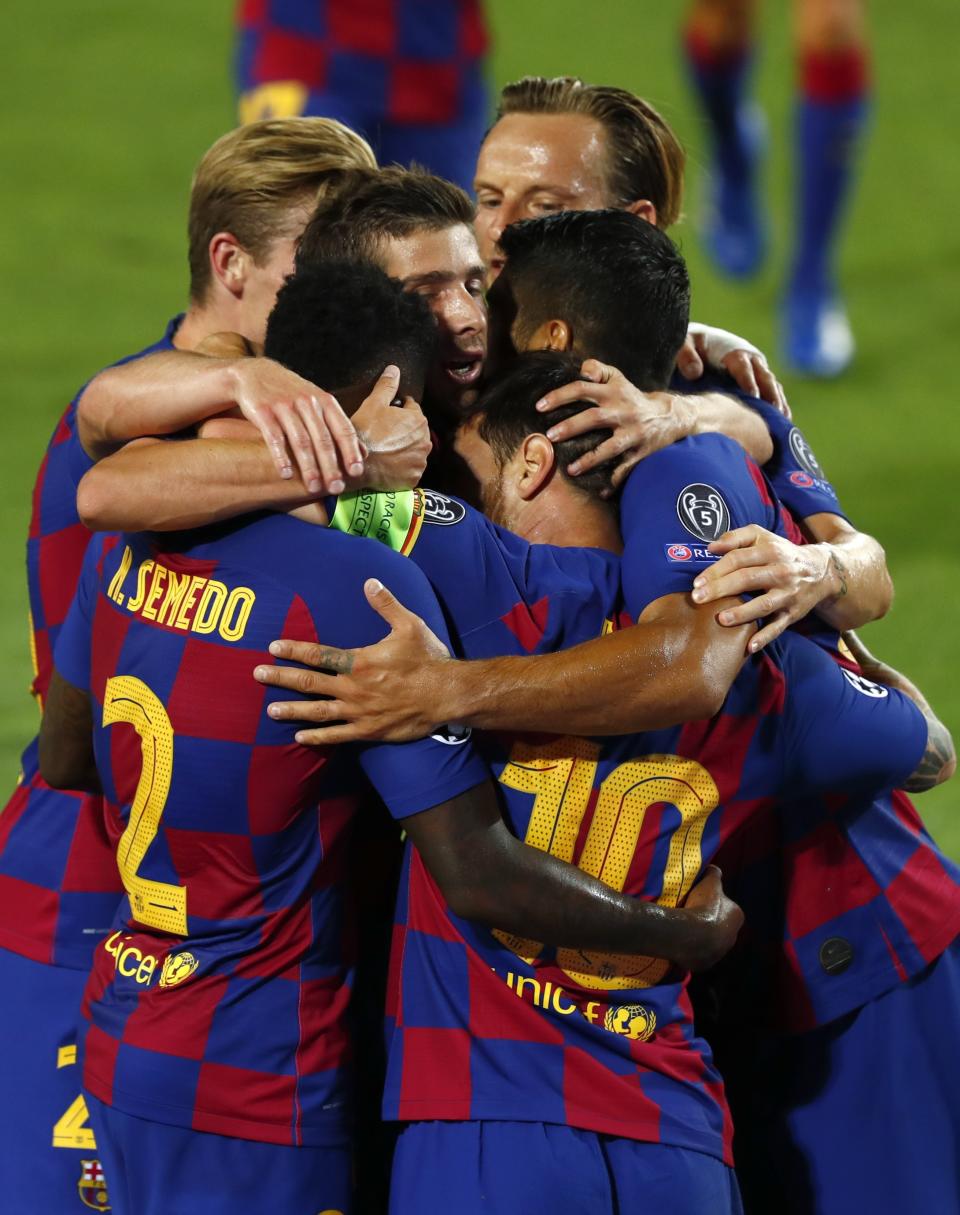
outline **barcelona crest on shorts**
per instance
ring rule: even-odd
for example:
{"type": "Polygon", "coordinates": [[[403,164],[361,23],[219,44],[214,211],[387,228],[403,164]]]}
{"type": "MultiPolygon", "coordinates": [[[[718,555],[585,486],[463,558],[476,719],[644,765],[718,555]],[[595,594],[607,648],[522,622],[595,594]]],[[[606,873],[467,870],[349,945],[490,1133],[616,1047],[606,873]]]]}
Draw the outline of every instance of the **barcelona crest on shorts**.
{"type": "Polygon", "coordinates": [[[89,1208],[100,1211],[107,1211],[111,1209],[109,1204],[105,1178],[100,1162],[95,1160],[81,1160],[81,1176],[78,1182],[78,1191],[81,1201],[89,1208]]]}

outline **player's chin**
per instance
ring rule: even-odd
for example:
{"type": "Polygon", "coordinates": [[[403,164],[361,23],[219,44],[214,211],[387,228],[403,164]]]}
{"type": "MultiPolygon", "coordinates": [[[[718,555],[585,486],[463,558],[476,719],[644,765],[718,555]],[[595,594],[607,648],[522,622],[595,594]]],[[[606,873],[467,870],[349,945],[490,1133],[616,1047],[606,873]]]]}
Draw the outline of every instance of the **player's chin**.
{"type": "Polygon", "coordinates": [[[463,364],[441,364],[434,367],[428,377],[427,395],[431,403],[449,417],[458,417],[473,404],[476,398],[484,368],[482,359],[463,364]]]}

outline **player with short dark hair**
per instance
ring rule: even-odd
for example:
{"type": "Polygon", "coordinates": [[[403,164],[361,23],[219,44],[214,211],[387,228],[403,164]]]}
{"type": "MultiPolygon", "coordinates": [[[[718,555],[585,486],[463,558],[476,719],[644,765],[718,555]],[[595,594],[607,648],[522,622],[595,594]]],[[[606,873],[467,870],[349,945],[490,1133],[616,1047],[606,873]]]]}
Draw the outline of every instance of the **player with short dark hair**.
{"type": "Polygon", "coordinates": [[[319,261],[346,257],[377,263],[383,260],[385,242],[423,232],[436,232],[459,224],[471,226],[475,218],[475,205],[465,192],[451,182],[418,168],[405,169],[389,166],[379,170],[356,171],[344,179],[340,189],[319,202],[298,241],[296,263],[298,268],[305,268],[319,261]]]}
{"type": "MultiPolygon", "coordinates": [[[[690,284],[685,265],[668,237],[652,225],[640,226],[635,216],[622,210],[568,212],[512,225],[504,234],[500,245],[509,258],[509,284],[516,312],[511,329],[512,345],[518,349],[536,349],[541,344],[556,347],[563,336],[543,328],[560,317],[568,322],[567,343],[599,360],[613,364],[640,390],[664,389],[670,380],[689,316],[690,284]]],[[[506,288],[493,286],[495,297],[506,288]]]]}
{"type": "Polygon", "coordinates": [[[297,365],[303,378],[315,383],[321,377],[333,392],[366,388],[365,397],[388,363],[395,363],[403,373],[398,386],[398,395],[420,394],[437,344],[437,326],[427,304],[421,297],[408,293],[372,264],[345,260],[328,262],[299,272],[282,287],[267,322],[266,347],[272,358],[288,367],[297,365]]]}

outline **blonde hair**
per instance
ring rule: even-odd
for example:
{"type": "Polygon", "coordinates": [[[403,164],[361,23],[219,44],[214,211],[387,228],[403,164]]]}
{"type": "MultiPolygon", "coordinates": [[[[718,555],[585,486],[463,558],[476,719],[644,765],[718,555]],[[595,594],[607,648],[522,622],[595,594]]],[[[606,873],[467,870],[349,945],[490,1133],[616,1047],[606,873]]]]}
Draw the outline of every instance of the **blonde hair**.
{"type": "Polygon", "coordinates": [[[656,208],[658,228],[667,229],[681,217],[685,153],[675,134],[657,111],[647,102],[625,89],[587,84],[579,78],[566,76],[551,78],[530,76],[506,85],[501,92],[496,120],[513,113],[580,114],[598,121],[605,130],[608,146],[607,182],[612,205],[623,207],[639,199],[648,199],[656,208]]]}
{"type": "Polygon", "coordinates": [[[320,117],[294,117],[253,122],[230,131],[214,143],[201,160],[192,182],[188,227],[191,299],[202,301],[212,279],[208,250],[211,238],[219,231],[229,231],[257,262],[265,258],[274,240],[282,233],[284,213],[300,202],[313,204],[339,185],[345,174],[358,168],[376,169],[375,155],[366,141],[339,121],[320,117]]]}

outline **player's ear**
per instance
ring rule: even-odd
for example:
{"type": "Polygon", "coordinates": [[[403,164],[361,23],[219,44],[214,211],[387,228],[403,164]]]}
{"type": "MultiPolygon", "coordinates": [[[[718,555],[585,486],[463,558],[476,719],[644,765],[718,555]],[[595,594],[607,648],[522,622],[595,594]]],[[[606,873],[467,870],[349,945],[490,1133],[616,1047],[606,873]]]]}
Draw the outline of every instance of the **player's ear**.
{"type": "Polygon", "coordinates": [[[526,347],[527,350],[550,350],[560,352],[565,352],[573,349],[573,331],[568,322],[558,319],[544,321],[535,331],[526,347]]]}
{"type": "Polygon", "coordinates": [[[526,436],[520,450],[521,457],[517,487],[518,496],[525,501],[532,499],[550,480],[556,468],[556,458],[553,445],[545,435],[537,433],[526,436]]]}
{"type": "Polygon", "coordinates": [[[208,253],[212,274],[233,296],[241,297],[246,281],[250,260],[250,256],[233,235],[227,232],[219,232],[212,237],[208,247],[208,253]]]}
{"type": "Polygon", "coordinates": [[[657,220],[657,214],[655,205],[649,199],[638,199],[627,205],[626,210],[631,213],[636,215],[650,223],[656,226],[657,220]]]}

